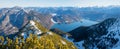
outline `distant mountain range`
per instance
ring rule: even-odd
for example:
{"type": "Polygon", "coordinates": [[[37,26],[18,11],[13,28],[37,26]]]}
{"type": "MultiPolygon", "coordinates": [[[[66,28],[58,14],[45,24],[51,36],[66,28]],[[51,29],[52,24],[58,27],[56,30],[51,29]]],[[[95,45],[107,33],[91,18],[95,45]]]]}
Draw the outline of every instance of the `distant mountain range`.
{"type": "Polygon", "coordinates": [[[78,18],[83,19],[81,18],[88,19],[94,21],[100,21],[100,23],[102,19],[102,21],[108,18],[115,17],[119,17],[120,16],[119,12],[120,14],[120,6],[110,6],[106,7],[80,7],[82,8],[76,7],[44,7],[46,8],[42,7],[44,8],[40,7],[42,8],[38,7],[29,7],[24,9],[29,9],[42,13],[43,13],[47,14],[45,13],[54,14],[58,17],[54,17],[55,22],[56,21],[60,21],[62,19],[63,20],[67,18],[72,18],[69,20],[74,21],[78,21],[80,20],[76,18],[78,18]],[[62,17],[64,18],[61,18],[62,17]]]}

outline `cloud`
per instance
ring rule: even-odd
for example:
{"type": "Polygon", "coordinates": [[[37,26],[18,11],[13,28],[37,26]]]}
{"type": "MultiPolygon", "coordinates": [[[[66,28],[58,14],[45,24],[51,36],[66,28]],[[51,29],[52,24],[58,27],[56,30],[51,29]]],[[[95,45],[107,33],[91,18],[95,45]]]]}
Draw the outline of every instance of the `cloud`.
{"type": "Polygon", "coordinates": [[[94,6],[103,6],[116,5],[120,5],[120,0],[28,0],[30,1],[26,0],[2,0],[1,2],[0,0],[1,5],[0,3],[0,7],[7,7],[20,6],[25,7],[32,6],[36,7],[34,6],[41,7],[55,7],[58,6],[56,7],[63,6],[73,6],[71,7],[76,6],[81,7],[94,6]]]}

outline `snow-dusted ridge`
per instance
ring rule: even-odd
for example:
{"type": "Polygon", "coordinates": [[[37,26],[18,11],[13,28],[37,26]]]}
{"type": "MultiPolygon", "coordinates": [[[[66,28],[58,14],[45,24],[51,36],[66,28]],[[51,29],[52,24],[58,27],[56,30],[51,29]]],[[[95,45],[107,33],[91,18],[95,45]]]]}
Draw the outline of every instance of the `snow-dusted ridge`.
{"type": "Polygon", "coordinates": [[[29,20],[31,21],[23,28],[21,35],[24,36],[30,36],[26,34],[30,34],[30,33],[39,35],[42,34],[42,31],[39,29],[38,28],[33,20],[29,20]]]}
{"type": "Polygon", "coordinates": [[[114,35],[110,37],[113,37],[115,39],[119,40],[118,41],[113,47],[113,49],[120,49],[120,18],[118,18],[116,22],[110,27],[109,27],[107,36],[110,34],[114,34],[114,35]]]}

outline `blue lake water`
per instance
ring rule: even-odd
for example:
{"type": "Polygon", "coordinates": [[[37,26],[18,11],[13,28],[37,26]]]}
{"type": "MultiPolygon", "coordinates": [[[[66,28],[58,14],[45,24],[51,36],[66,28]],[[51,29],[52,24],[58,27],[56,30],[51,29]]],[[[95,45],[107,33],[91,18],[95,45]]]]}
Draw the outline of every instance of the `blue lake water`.
{"type": "Polygon", "coordinates": [[[51,29],[56,28],[61,30],[65,32],[68,32],[78,27],[83,26],[89,26],[95,24],[99,23],[98,22],[87,20],[83,19],[79,22],[75,22],[68,24],[65,23],[61,24],[57,24],[57,23],[52,26],[51,29]]]}

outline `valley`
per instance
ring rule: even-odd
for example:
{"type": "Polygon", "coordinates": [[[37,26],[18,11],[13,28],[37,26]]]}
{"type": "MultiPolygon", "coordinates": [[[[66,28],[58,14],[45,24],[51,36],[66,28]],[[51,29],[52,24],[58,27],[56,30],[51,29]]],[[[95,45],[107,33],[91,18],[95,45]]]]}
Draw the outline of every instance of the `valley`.
{"type": "Polygon", "coordinates": [[[120,41],[119,36],[120,38],[120,23],[119,25],[120,19],[119,15],[120,17],[119,10],[120,12],[120,7],[112,6],[111,8],[110,6],[106,7],[80,7],[82,8],[74,7],[19,7],[15,6],[17,7],[7,8],[1,8],[0,11],[0,48],[5,49],[112,49],[119,48],[120,41]]]}

